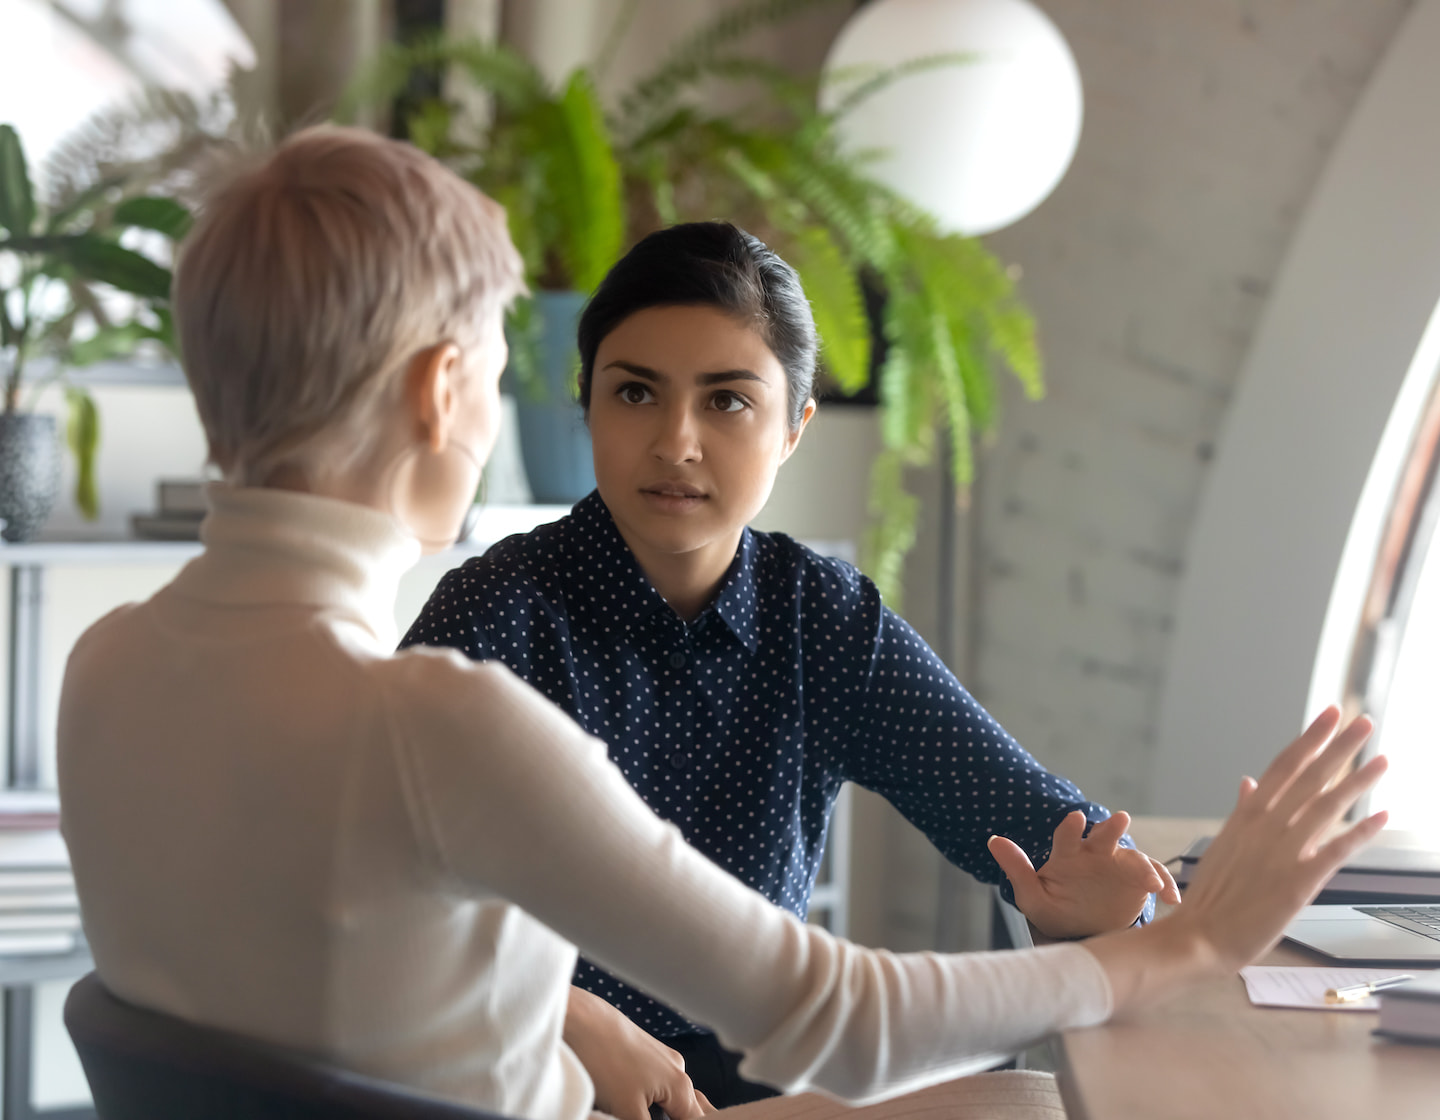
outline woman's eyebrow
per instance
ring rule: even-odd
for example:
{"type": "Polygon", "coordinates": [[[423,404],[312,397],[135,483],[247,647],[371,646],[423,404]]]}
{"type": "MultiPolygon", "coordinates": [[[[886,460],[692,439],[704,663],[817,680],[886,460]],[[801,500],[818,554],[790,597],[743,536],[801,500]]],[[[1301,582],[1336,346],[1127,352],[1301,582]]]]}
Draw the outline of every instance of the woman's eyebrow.
{"type": "MultiPolygon", "coordinates": [[[[767,383],[765,378],[748,369],[738,368],[700,374],[697,378],[699,384],[707,386],[730,381],[740,380],[767,383]]],[[[615,360],[606,364],[605,369],[618,368],[632,375],[651,382],[660,382],[668,380],[666,375],[649,367],[624,360],[615,360]]]]}
{"type": "Polygon", "coordinates": [[[605,370],[617,368],[648,381],[655,382],[660,382],[668,379],[662,373],[645,366],[623,360],[616,360],[606,363],[605,370]]]}

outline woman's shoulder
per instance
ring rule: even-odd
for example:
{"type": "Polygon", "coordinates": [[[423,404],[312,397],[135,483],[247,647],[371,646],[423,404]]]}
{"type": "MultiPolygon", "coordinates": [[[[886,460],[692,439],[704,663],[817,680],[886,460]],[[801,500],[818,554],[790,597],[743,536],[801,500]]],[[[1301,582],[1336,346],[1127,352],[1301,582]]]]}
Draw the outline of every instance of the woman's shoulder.
{"type": "Polygon", "coordinates": [[[413,747],[427,751],[473,740],[479,730],[492,748],[506,742],[521,747],[538,737],[589,742],[589,737],[565,714],[498,660],[474,661],[452,648],[416,646],[374,661],[367,669],[391,718],[413,747]]]}
{"type": "Polygon", "coordinates": [[[551,597],[557,594],[565,568],[564,559],[567,517],[523,533],[514,534],[493,544],[482,554],[468,558],[444,577],[442,584],[450,593],[494,603],[503,603],[516,598],[551,597]]]}
{"type": "Polygon", "coordinates": [[[878,594],[872,581],[852,562],[840,553],[854,553],[851,542],[802,542],[782,532],[750,531],[756,548],[756,569],[760,583],[783,585],[807,601],[822,601],[835,607],[863,608],[878,601],[878,594]]]}

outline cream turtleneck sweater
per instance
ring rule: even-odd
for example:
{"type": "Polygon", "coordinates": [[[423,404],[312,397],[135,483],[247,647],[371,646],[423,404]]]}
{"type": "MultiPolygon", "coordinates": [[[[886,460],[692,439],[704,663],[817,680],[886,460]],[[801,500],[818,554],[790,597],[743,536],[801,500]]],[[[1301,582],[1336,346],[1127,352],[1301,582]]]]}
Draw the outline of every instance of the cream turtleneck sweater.
{"type": "Polygon", "coordinates": [[[590,1079],[561,1036],[575,948],[746,1050],[746,1077],[866,1101],[969,1073],[1054,1030],[1102,1022],[1111,996],[1099,962],[1078,944],[1003,954],[899,955],[852,946],[783,913],[686,846],[675,827],[654,818],[606,757],[606,749],[501,666],[423,648],[392,656],[394,591],[419,549],[387,516],[357,505],[289,492],[212,487],[204,552],[151,600],[114,611],[84,635],[70,657],[60,705],[59,758],[63,821],[98,973],[113,992],[139,1005],[313,1053],[360,1070],[520,1118],[580,1120],[594,1104],[590,1079]]]}

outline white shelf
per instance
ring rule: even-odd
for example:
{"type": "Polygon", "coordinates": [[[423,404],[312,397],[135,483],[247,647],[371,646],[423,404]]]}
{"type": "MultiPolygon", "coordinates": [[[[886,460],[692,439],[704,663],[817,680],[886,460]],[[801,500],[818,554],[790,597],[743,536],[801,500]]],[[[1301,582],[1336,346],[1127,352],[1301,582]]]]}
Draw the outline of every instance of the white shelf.
{"type": "MultiPolygon", "coordinates": [[[[199,541],[166,541],[129,538],[93,539],[75,538],[38,540],[21,543],[0,543],[0,566],[57,566],[167,565],[184,563],[201,552],[199,541]]],[[[523,506],[484,506],[471,537],[448,550],[448,554],[462,556],[482,553],[497,541],[559,519],[569,513],[570,507],[561,505],[523,506]]]]}

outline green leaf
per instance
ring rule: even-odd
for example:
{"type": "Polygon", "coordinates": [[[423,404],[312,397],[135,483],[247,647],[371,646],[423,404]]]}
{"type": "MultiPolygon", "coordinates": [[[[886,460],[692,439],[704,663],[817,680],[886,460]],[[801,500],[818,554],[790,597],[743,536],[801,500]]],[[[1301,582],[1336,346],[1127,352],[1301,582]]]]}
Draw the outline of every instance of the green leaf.
{"type": "Polygon", "coordinates": [[[95,234],[82,234],[57,240],[56,254],[82,277],[91,281],[104,283],[123,291],[150,299],[168,299],[171,281],[170,271],[139,254],[95,234]]]}
{"type": "Polygon", "coordinates": [[[450,135],[454,122],[454,108],[446,102],[438,99],[428,99],[406,118],[406,132],[411,143],[427,153],[440,157],[450,154],[450,135]]]}
{"type": "Polygon", "coordinates": [[[839,94],[839,100],[827,115],[837,119],[852,111],[865,101],[904,78],[919,73],[934,69],[968,64],[981,60],[983,56],[976,52],[946,52],[907,60],[892,67],[865,66],[848,68],[849,72],[838,72],[829,79],[829,86],[839,94]]]}
{"type": "Polygon", "coordinates": [[[452,40],[438,34],[420,38],[411,43],[393,45],[380,51],[371,62],[361,69],[339,99],[335,117],[343,122],[353,120],[360,108],[369,105],[389,106],[405,87],[414,72],[442,73],[452,66],[462,72],[479,88],[493,95],[502,107],[523,112],[547,97],[546,85],[537,68],[522,55],[506,46],[472,39],[452,40]]]}
{"type": "Polygon", "coordinates": [[[23,147],[18,135],[12,125],[0,125],[0,226],[16,237],[30,234],[36,215],[36,206],[23,147]]]}
{"type": "Polygon", "coordinates": [[[692,89],[709,75],[711,66],[724,48],[743,39],[756,29],[781,23],[809,8],[824,4],[836,5],[838,0],[749,0],[730,7],[699,28],[674,48],[651,73],[637,83],[622,101],[621,114],[625,121],[645,119],[656,113],[666,111],[685,90],[692,89]]]}
{"type": "Polygon", "coordinates": [[[74,500],[82,515],[89,520],[95,520],[99,514],[99,502],[95,468],[100,435],[99,415],[92,396],[86,390],[67,386],[66,395],[69,411],[67,430],[67,442],[75,458],[77,467],[74,500]]]}
{"type": "Polygon", "coordinates": [[[822,346],[822,357],[827,369],[842,392],[852,394],[865,387],[869,379],[871,331],[857,275],[826,229],[820,226],[809,226],[798,234],[789,253],[791,263],[799,273],[805,293],[809,298],[822,346]]]}
{"type": "Polygon", "coordinates": [[[180,353],[178,344],[175,334],[173,315],[168,307],[161,305],[155,305],[150,308],[158,321],[158,325],[153,328],[145,328],[145,336],[162,344],[170,354],[178,360],[180,353]]]}
{"type": "Polygon", "coordinates": [[[898,452],[886,451],[878,456],[872,468],[869,513],[872,519],[862,550],[862,567],[875,583],[887,605],[898,612],[902,609],[903,568],[905,556],[914,545],[920,504],[918,499],[907,491],[904,484],[905,460],[898,452]]]}
{"type": "Polygon", "coordinates": [[[159,196],[136,196],[123,201],[115,208],[114,219],[118,224],[151,230],[161,233],[173,240],[178,241],[187,233],[191,224],[191,215],[183,205],[171,198],[159,196]]]}
{"type": "Polygon", "coordinates": [[[151,338],[156,332],[136,321],[101,329],[88,339],[73,343],[66,350],[67,365],[84,366],[100,361],[128,356],[142,339],[151,338]]]}
{"type": "Polygon", "coordinates": [[[49,213],[44,228],[47,233],[61,233],[69,222],[81,216],[93,219],[93,211],[105,201],[107,195],[124,185],[128,175],[116,174],[103,177],[82,191],[58,209],[49,213]]]}
{"type": "Polygon", "coordinates": [[[591,80],[582,70],[571,75],[553,116],[552,147],[548,191],[562,218],[564,234],[558,248],[577,291],[591,292],[619,257],[624,238],[624,214],[620,169],[610,141],[608,126],[591,80]]]}

